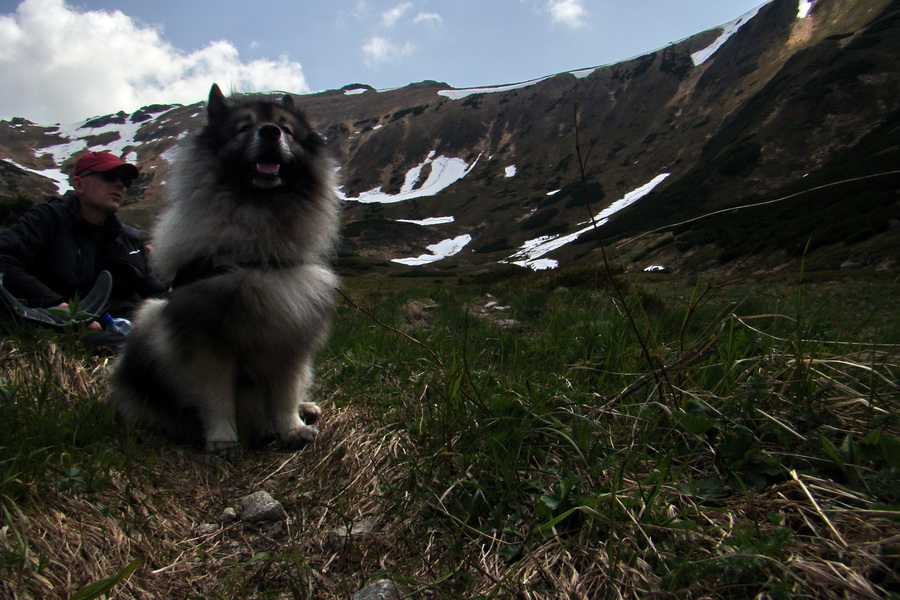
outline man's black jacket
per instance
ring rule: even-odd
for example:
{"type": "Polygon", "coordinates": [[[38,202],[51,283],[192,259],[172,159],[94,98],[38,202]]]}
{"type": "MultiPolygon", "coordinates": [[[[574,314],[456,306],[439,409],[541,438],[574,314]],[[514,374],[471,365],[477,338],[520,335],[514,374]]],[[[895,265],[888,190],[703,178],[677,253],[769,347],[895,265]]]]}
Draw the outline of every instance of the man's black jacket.
{"type": "Polygon", "coordinates": [[[81,217],[77,198],[71,191],[62,198],[32,207],[12,226],[0,232],[0,267],[3,273],[3,284],[10,293],[32,307],[49,308],[87,294],[102,270],[112,273],[113,283],[109,312],[114,316],[128,316],[143,298],[163,295],[165,288],[148,266],[144,239],[136,229],[122,224],[116,217],[110,217],[103,226],[92,225],[81,217]]]}

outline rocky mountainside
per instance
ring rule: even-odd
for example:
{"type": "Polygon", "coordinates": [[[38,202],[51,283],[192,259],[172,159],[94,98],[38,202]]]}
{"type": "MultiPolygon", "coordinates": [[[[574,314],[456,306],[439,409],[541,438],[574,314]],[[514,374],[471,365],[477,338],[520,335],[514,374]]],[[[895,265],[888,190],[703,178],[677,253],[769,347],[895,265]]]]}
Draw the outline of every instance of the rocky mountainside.
{"type": "MultiPolygon", "coordinates": [[[[461,91],[432,80],[393,90],[375,90],[363,84],[296,97],[328,141],[338,164],[344,202],[345,240],[340,264],[360,271],[479,272],[505,265],[541,269],[598,262],[601,238],[610,257],[629,271],[657,267],[683,272],[776,269],[805,257],[813,269],[850,265],[895,270],[900,224],[900,76],[900,0],[772,0],[733,22],[617,64],[579,70],[512,85],[461,91]]],[[[110,149],[140,163],[144,172],[122,213],[125,220],[147,228],[157,213],[164,195],[166,170],[179,140],[202,124],[203,106],[148,106],[132,114],[118,113],[67,126],[45,126],[18,119],[0,123],[0,197],[26,196],[36,201],[57,193],[71,167],[71,157],[85,149],[110,149]]]]}

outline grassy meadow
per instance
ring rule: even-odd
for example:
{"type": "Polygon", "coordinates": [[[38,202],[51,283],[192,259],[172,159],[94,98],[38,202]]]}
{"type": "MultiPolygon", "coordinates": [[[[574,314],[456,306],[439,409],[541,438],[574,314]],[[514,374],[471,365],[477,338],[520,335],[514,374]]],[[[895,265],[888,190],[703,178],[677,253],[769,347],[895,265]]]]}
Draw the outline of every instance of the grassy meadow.
{"type": "Polygon", "coordinates": [[[240,598],[347,599],[374,580],[391,579],[415,598],[581,599],[900,598],[900,281],[885,272],[786,273],[733,281],[659,274],[616,276],[584,268],[542,274],[448,278],[346,278],[330,342],[318,358],[316,396],[324,410],[319,439],[297,453],[262,447],[229,461],[138,431],[123,430],[104,399],[107,361],[81,354],[76,333],[7,331],[0,344],[0,598],[240,598]],[[259,524],[218,521],[225,509],[263,489],[283,504],[289,519],[259,524]]]}

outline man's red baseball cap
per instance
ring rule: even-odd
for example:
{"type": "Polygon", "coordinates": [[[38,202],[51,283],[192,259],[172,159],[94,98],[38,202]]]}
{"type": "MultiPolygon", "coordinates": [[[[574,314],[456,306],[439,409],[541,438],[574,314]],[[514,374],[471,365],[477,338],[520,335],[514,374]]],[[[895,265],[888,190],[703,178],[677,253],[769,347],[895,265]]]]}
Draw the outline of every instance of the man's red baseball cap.
{"type": "Polygon", "coordinates": [[[119,168],[121,169],[123,174],[131,179],[136,179],[139,175],[139,169],[134,165],[126,162],[108,152],[87,152],[79,157],[76,162],[74,172],[74,176],[80,176],[84,171],[99,172],[103,172],[119,168]]]}

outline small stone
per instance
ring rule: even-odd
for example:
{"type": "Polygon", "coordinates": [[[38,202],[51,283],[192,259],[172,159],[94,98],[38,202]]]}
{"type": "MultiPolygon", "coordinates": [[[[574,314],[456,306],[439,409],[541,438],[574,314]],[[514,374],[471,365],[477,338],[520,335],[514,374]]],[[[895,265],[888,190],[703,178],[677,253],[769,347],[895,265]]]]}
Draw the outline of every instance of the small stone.
{"type": "Polygon", "coordinates": [[[405,596],[404,592],[391,580],[385,579],[376,582],[357,592],[352,596],[352,600],[400,600],[405,596]]]}
{"type": "Polygon", "coordinates": [[[348,543],[352,543],[362,538],[374,535],[375,531],[375,521],[372,519],[365,519],[361,521],[353,523],[350,528],[343,527],[331,530],[327,536],[327,546],[330,551],[334,552],[338,552],[344,549],[348,543]]]}
{"type": "Polygon", "coordinates": [[[211,523],[207,523],[199,526],[198,529],[198,534],[202,536],[210,535],[219,531],[219,526],[215,524],[211,523]]]}
{"type": "Polygon", "coordinates": [[[237,520],[238,516],[236,510],[231,507],[227,507],[220,516],[217,521],[221,524],[226,525],[232,523],[237,520]]]}
{"type": "Polygon", "coordinates": [[[277,501],[267,492],[263,491],[259,491],[243,499],[241,504],[242,508],[241,520],[249,522],[274,521],[283,520],[287,518],[287,513],[281,504],[277,501]]]}

